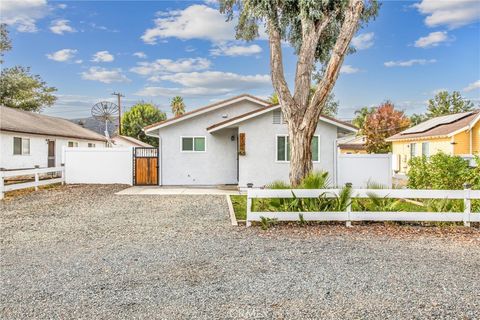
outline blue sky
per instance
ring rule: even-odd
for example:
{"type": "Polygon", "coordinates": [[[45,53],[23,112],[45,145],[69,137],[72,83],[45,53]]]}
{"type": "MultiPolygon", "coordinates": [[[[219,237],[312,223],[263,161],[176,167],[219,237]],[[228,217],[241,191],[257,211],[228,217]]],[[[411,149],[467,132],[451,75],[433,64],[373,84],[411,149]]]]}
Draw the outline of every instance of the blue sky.
{"type": "MultiPolygon", "coordinates": [[[[156,103],[163,111],[169,112],[169,100],[176,95],[184,96],[188,110],[241,93],[248,93],[266,98],[272,93],[269,71],[269,54],[267,41],[260,39],[249,43],[234,40],[234,23],[226,23],[212,1],[55,1],[35,0],[13,1],[2,1],[1,21],[8,24],[14,48],[5,55],[5,66],[20,65],[31,67],[32,72],[40,75],[48,84],[57,88],[58,101],[55,106],[45,109],[43,113],[68,118],[87,117],[94,102],[108,99],[113,101],[112,92],[119,91],[125,94],[124,103],[126,109],[139,100],[156,103]]],[[[424,0],[420,1],[385,1],[376,20],[358,32],[353,42],[358,51],[347,57],[334,90],[340,105],[338,117],[344,119],[351,118],[358,107],[377,105],[388,98],[409,114],[424,112],[427,100],[439,90],[457,90],[478,104],[480,100],[480,3],[476,1],[445,1],[424,0]]],[[[296,59],[290,47],[284,45],[284,62],[287,81],[293,82],[296,59]]]]}

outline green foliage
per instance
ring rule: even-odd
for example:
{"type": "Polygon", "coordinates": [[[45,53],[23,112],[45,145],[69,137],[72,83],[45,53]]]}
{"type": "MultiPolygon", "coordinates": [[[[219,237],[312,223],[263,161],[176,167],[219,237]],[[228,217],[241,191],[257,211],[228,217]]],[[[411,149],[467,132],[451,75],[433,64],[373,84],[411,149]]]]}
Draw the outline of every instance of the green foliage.
{"type": "MultiPolygon", "coordinates": [[[[302,45],[302,31],[301,18],[318,25],[328,16],[333,16],[332,20],[328,25],[326,31],[322,33],[315,53],[315,58],[316,62],[324,63],[328,60],[341,28],[344,21],[349,1],[295,1],[247,0],[240,1],[236,0],[220,0],[220,11],[226,14],[228,20],[233,20],[238,13],[238,23],[236,27],[236,35],[237,39],[252,40],[259,36],[259,26],[264,25],[265,21],[269,20],[279,29],[282,40],[287,42],[295,49],[297,53],[302,45]]],[[[367,0],[366,4],[361,16],[360,27],[364,25],[378,14],[379,4],[377,0],[367,0]]]]}
{"type": "Polygon", "coordinates": [[[474,189],[480,189],[480,160],[478,156],[476,157],[477,167],[470,169],[468,162],[460,157],[447,155],[443,153],[438,153],[428,158],[424,156],[412,158],[409,162],[408,181],[408,187],[416,189],[442,189],[446,190],[463,189],[463,184],[466,183],[472,184],[474,189]]]}
{"type": "Polygon", "coordinates": [[[328,175],[328,172],[310,172],[302,181],[298,187],[296,188],[301,189],[327,189],[330,183],[328,175]]]}
{"type": "MultiPolygon", "coordinates": [[[[337,115],[338,111],[339,101],[335,100],[335,96],[332,92],[328,97],[322,110],[322,115],[331,116],[329,117],[334,117],[337,115]]],[[[276,92],[273,92],[268,99],[268,101],[272,104],[278,104],[279,102],[278,96],[276,92]]],[[[309,100],[310,101],[313,96],[315,92],[316,88],[315,86],[310,87],[309,100]]]]}
{"type": "Polygon", "coordinates": [[[300,226],[304,226],[308,225],[308,220],[307,222],[304,218],[304,215],[303,214],[299,214],[299,220],[298,222],[300,226]]]}
{"type": "Polygon", "coordinates": [[[172,98],[170,106],[171,106],[171,110],[175,117],[185,114],[185,104],[183,98],[179,96],[174,96],[176,97],[172,98]]]}
{"type": "Polygon", "coordinates": [[[3,57],[5,52],[11,50],[12,48],[11,41],[9,38],[9,33],[6,24],[2,23],[1,25],[0,23],[0,63],[3,63],[3,57]]]}
{"type": "Polygon", "coordinates": [[[472,102],[468,100],[464,99],[458,91],[453,91],[452,95],[445,91],[441,91],[436,94],[435,97],[429,100],[427,110],[426,117],[431,118],[451,114],[465,112],[473,110],[474,106],[472,102]]]}
{"type": "Polygon", "coordinates": [[[360,109],[355,111],[355,117],[352,121],[352,124],[359,128],[358,134],[360,135],[364,133],[363,132],[364,125],[368,116],[376,111],[376,107],[363,107],[360,109]]]}
{"type": "Polygon", "coordinates": [[[144,127],[152,124],[166,119],[165,113],[161,111],[154,105],[150,103],[140,102],[132,106],[122,117],[122,134],[138,139],[144,142],[154,146],[158,146],[158,139],[153,137],[146,136],[143,130],[144,127]]]}
{"type": "Polygon", "coordinates": [[[57,98],[52,94],[58,90],[53,87],[49,87],[41,78],[39,75],[34,75],[30,74],[30,69],[19,66],[15,66],[11,68],[5,68],[1,71],[0,78],[0,104],[7,107],[16,108],[28,111],[41,111],[43,107],[53,105],[57,98]]]}
{"type": "Polygon", "coordinates": [[[236,219],[239,220],[246,220],[246,210],[247,206],[246,202],[246,196],[242,195],[230,195],[230,197],[233,207],[235,214],[236,219]]]}
{"type": "Polygon", "coordinates": [[[273,226],[277,224],[278,220],[279,219],[273,218],[267,218],[262,216],[261,218],[260,216],[261,222],[260,220],[261,228],[262,230],[266,230],[273,226]]]}
{"type": "Polygon", "coordinates": [[[410,118],[411,126],[414,126],[420,124],[420,123],[425,121],[429,119],[428,118],[426,115],[420,114],[413,114],[410,118]]]}

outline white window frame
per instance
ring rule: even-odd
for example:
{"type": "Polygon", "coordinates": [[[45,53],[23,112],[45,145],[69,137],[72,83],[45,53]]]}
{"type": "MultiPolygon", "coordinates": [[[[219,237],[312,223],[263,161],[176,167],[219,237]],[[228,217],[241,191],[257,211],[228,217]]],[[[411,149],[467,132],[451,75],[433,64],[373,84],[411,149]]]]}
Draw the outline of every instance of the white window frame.
{"type": "Polygon", "coordinates": [[[411,159],[415,157],[417,157],[417,143],[410,143],[409,147],[410,151],[410,157],[411,159]],[[411,147],[414,146],[413,148],[411,147]],[[414,153],[413,151],[414,149],[414,153]]]}
{"type": "MultiPolygon", "coordinates": [[[[278,137],[287,137],[290,135],[286,134],[276,134],[275,137],[275,155],[274,155],[276,164],[277,163],[290,163],[290,161],[288,160],[278,160],[278,137]]],[[[315,161],[312,160],[312,163],[320,163],[320,149],[321,145],[320,140],[320,135],[316,134],[315,133],[314,137],[317,137],[318,141],[318,159],[319,160],[315,161]]]]}
{"type": "Polygon", "coordinates": [[[181,136],[180,139],[180,152],[185,153],[206,153],[207,151],[207,141],[206,136],[181,136]],[[195,141],[194,143],[195,138],[203,138],[205,142],[205,150],[203,151],[187,150],[183,150],[183,139],[186,138],[192,138],[193,140],[193,150],[195,147],[195,141]]]}
{"type": "Polygon", "coordinates": [[[12,140],[12,155],[15,156],[30,156],[31,154],[31,139],[26,137],[16,136],[14,136],[12,140]],[[20,140],[20,144],[21,142],[20,149],[21,153],[19,154],[15,154],[15,138],[21,139],[20,140]],[[25,153],[24,150],[24,141],[27,141],[28,139],[28,153],[25,153]]]}
{"type": "Polygon", "coordinates": [[[79,147],[79,142],[77,141],[69,140],[71,141],[67,141],[67,147],[71,147],[69,145],[71,142],[73,145],[72,147],[79,147]]]}

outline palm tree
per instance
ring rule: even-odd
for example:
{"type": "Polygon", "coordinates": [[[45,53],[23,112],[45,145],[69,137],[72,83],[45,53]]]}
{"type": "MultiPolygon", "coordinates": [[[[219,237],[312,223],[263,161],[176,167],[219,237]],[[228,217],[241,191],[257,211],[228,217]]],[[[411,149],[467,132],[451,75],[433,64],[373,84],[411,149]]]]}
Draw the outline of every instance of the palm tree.
{"type": "Polygon", "coordinates": [[[182,97],[178,96],[174,96],[176,97],[172,98],[170,106],[171,106],[172,113],[177,117],[185,113],[185,105],[182,97]]]}

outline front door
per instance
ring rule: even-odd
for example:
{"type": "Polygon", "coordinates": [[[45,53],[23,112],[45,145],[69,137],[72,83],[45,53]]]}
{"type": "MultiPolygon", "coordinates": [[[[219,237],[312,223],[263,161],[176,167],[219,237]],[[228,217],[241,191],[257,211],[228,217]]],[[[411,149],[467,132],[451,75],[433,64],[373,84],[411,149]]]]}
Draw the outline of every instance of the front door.
{"type": "Polygon", "coordinates": [[[55,167],[55,140],[48,140],[48,167],[55,167]]]}
{"type": "Polygon", "coordinates": [[[136,147],[133,152],[134,152],[134,185],[158,185],[158,167],[159,163],[158,158],[158,148],[136,147]]]}

